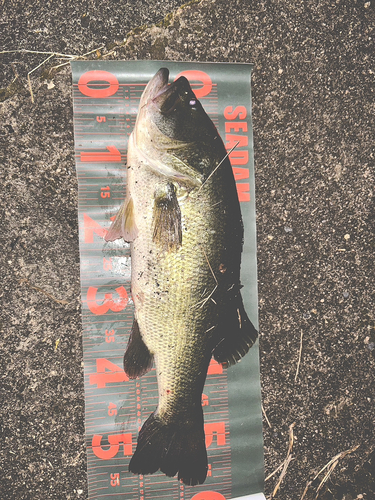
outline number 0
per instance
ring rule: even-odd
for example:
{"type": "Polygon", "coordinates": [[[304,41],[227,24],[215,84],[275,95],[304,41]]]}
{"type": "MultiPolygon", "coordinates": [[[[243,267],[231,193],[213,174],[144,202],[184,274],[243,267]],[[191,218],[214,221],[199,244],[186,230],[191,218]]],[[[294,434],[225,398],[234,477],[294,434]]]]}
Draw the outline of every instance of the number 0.
{"type": "Polygon", "coordinates": [[[95,70],[84,73],[80,78],[78,84],[78,88],[82,94],[89,97],[100,98],[110,97],[116,93],[119,88],[119,83],[115,75],[109,72],[101,70],[95,70]],[[108,84],[108,86],[103,88],[103,84],[108,84]]]}

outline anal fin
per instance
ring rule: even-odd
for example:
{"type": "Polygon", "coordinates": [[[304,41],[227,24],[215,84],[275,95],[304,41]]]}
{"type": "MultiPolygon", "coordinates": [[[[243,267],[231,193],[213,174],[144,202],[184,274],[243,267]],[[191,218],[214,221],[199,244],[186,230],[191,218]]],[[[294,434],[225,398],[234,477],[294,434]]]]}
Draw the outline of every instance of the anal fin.
{"type": "Polygon", "coordinates": [[[138,324],[136,319],[134,319],[128,345],[124,357],[124,370],[131,380],[132,379],[140,377],[151,369],[153,360],[153,356],[145,344],[141,336],[138,324]]]}
{"type": "Polygon", "coordinates": [[[224,310],[218,326],[219,334],[219,341],[213,351],[213,356],[217,362],[221,363],[226,367],[234,364],[240,360],[249,350],[255,342],[258,336],[257,331],[245,312],[240,290],[228,301],[227,307],[224,310]]]}

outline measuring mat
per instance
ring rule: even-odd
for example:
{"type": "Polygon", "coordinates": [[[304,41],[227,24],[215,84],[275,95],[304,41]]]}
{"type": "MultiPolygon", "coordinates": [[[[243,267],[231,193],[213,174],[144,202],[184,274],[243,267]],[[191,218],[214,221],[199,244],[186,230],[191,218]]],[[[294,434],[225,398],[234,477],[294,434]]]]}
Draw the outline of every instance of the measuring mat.
{"type": "Polygon", "coordinates": [[[128,471],[129,462],[135,450],[139,429],[158,405],[158,392],[155,368],[137,380],[129,380],[123,369],[123,358],[133,321],[134,309],[130,288],[131,270],[130,245],[122,240],[107,243],[104,238],[125,196],[128,138],[134,127],[141,95],[148,82],[160,68],[165,67],[170,71],[170,83],[183,74],[188,79],[194,92],[219,131],[228,152],[237,144],[229,156],[233,169],[244,222],[244,245],[241,270],[242,295],[246,311],[253,324],[257,327],[257,291],[255,201],[250,86],[252,65],[246,64],[206,63],[188,63],[157,61],[72,61],[75,149],[79,196],[79,220],[86,417],[86,435],[89,499],[154,500],[259,500],[263,500],[263,450],[258,348],[258,341],[240,362],[226,369],[212,359],[202,397],[205,436],[208,458],[208,475],[203,485],[187,486],[175,478],[169,478],[159,471],[150,475],[134,475],[128,471]]]}

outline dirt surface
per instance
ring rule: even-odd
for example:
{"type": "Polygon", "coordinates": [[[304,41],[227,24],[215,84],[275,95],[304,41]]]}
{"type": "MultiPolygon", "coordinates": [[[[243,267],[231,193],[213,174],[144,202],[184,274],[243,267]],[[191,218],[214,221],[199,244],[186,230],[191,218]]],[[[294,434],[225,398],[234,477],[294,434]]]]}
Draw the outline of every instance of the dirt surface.
{"type": "MultiPolygon", "coordinates": [[[[375,243],[374,168],[374,2],[353,1],[317,2],[202,0],[179,9],[180,1],[59,2],[2,2],[0,50],[28,50],[80,55],[95,50],[88,58],[127,59],[164,59],[210,61],[254,62],[253,103],[257,205],[261,371],[264,410],[268,419],[264,421],[265,466],[267,477],[285,461],[292,432],[294,437],[291,459],[276,497],[282,500],[299,500],[311,480],[305,499],[344,500],[375,499],[374,412],[375,385],[374,250],[375,243]],[[336,456],[332,473],[317,491],[328,467],[314,480],[319,471],[336,456]]],[[[2,252],[1,369],[1,404],[0,499],[87,499],[86,473],[77,210],[77,183],[75,175],[70,66],[47,70],[68,60],[53,57],[30,75],[33,103],[26,75],[46,59],[49,54],[1,53],[0,127],[2,252]]],[[[266,482],[266,494],[269,499],[281,473],[281,469],[266,482]]]]}

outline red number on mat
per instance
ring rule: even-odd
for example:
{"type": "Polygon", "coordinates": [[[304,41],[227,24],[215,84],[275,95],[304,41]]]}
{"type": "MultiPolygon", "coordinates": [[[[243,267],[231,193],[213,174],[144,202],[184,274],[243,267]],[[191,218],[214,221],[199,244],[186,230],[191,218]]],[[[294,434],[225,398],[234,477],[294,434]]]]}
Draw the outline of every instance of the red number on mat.
{"type": "Polygon", "coordinates": [[[89,97],[100,98],[110,97],[116,93],[119,88],[119,83],[115,75],[109,72],[101,70],[93,70],[85,73],[81,76],[78,82],[78,88],[82,94],[89,97]],[[108,86],[103,88],[103,84],[108,84],[108,86]]]}
{"type": "Polygon", "coordinates": [[[212,358],[208,369],[208,375],[211,374],[222,374],[223,372],[223,366],[213,359],[212,358]]]}
{"type": "Polygon", "coordinates": [[[212,477],[212,466],[213,465],[209,464],[208,465],[207,477],[212,477]]]}
{"type": "Polygon", "coordinates": [[[196,70],[188,70],[180,73],[176,76],[176,79],[180,77],[180,76],[184,76],[188,79],[190,83],[197,82],[201,83],[203,85],[196,89],[193,83],[193,89],[194,93],[198,99],[207,95],[211,92],[212,88],[212,81],[208,74],[202,71],[196,70]]]}
{"type": "Polygon", "coordinates": [[[117,405],[113,403],[110,403],[108,407],[108,415],[111,416],[116,416],[117,414],[117,405]]]}
{"type": "Polygon", "coordinates": [[[121,162],[121,153],[115,146],[111,145],[106,148],[109,151],[103,152],[80,152],[80,161],[83,162],[104,163],[111,162],[121,162]]]}
{"type": "Polygon", "coordinates": [[[106,187],[102,187],[101,190],[101,196],[103,199],[106,198],[110,198],[111,194],[110,193],[110,187],[108,186],[106,187]]]}
{"type": "Polygon", "coordinates": [[[94,435],[92,439],[92,449],[94,454],[99,458],[105,460],[111,459],[116,456],[120,448],[120,444],[123,444],[123,448],[124,456],[131,455],[132,453],[132,437],[131,432],[127,434],[109,435],[108,438],[109,445],[110,445],[108,449],[102,449],[101,443],[103,436],[101,435],[94,435]]]}
{"type": "Polygon", "coordinates": [[[106,271],[112,270],[112,258],[107,259],[103,257],[103,269],[106,271]]]}
{"type": "Polygon", "coordinates": [[[105,229],[85,213],[83,214],[84,226],[84,242],[87,243],[93,243],[94,241],[93,235],[96,234],[100,237],[104,237],[107,233],[108,231],[105,229]]]}
{"type": "Polygon", "coordinates": [[[224,496],[220,493],[212,491],[206,491],[198,493],[191,498],[191,500],[226,500],[224,496]]]}
{"type": "Polygon", "coordinates": [[[111,481],[111,486],[115,487],[120,485],[120,474],[118,473],[113,473],[110,475],[111,481]]]}
{"type": "Polygon", "coordinates": [[[105,314],[110,310],[114,312],[119,312],[123,310],[127,306],[128,302],[128,295],[126,289],[122,286],[115,289],[119,297],[116,301],[112,297],[112,293],[105,293],[104,297],[104,302],[99,305],[96,301],[96,295],[99,289],[95,287],[89,287],[87,293],[87,305],[91,312],[97,315],[101,315],[105,314]]]}
{"type": "Polygon", "coordinates": [[[115,330],[113,329],[109,331],[106,328],[105,333],[106,337],[105,339],[107,343],[114,342],[115,342],[115,330]]]}
{"type": "Polygon", "coordinates": [[[96,358],[96,373],[91,374],[89,378],[89,383],[92,385],[97,385],[98,388],[105,388],[107,383],[119,383],[128,381],[129,379],[122,368],[108,360],[104,358],[96,358]]]}
{"type": "Polygon", "coordinates": [[[217,446],[222,446],[226,444],[225,427],[225,422],[219,422],[217,423],[208,423],[204,424],[205,438],[206,446],[207,448],[212,444],[214,435],[216,435],[217,441],[217,446]]]}

